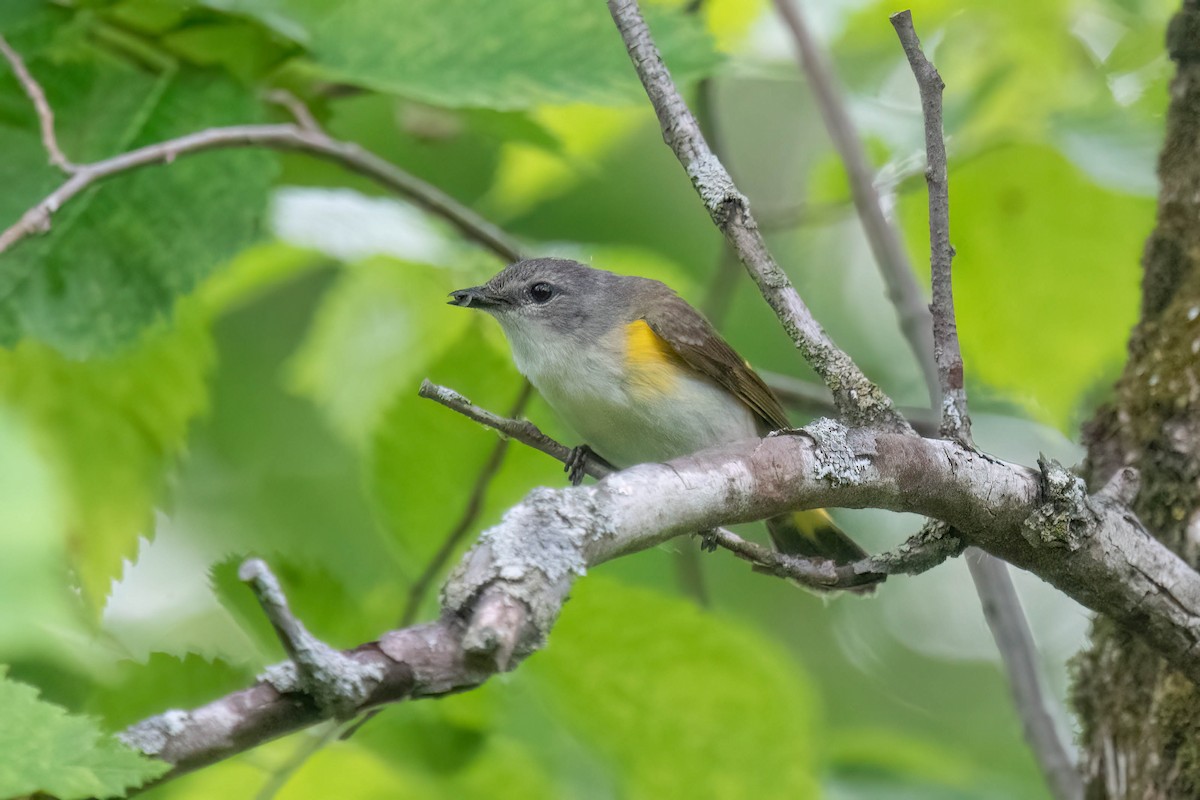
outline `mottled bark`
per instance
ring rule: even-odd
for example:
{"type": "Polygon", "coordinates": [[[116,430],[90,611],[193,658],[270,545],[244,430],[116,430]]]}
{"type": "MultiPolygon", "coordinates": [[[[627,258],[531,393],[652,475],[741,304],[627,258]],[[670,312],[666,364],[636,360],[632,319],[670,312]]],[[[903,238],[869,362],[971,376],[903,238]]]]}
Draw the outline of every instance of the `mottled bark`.
{"type": "MultiPolygon", "coordinates": [[[[1089,480],[1098,487],[1120,466],[1133,465],[1142,473],[1142,489],[1133,507],[1153,534],[1192,565],[1200,563],[1200,231],[1200,0],[1187,0],[1168,28],[1167,47],[1178,71],[1173,79],[1165,140],[1159,163],[1160,191],[1157,223],[1143,253],[1142,318],[1130,337],[1129,358],[1110,405],[1101,410],[1087,431],[1089,480]]],[[[1076,658],[1073,700],[1081,717],[1087,798],[1200,798],[1200,695],[1196,686],[1166,664],[1141,641],[1100,616],[1094,623],[1091,648],[1076,658]]]]}

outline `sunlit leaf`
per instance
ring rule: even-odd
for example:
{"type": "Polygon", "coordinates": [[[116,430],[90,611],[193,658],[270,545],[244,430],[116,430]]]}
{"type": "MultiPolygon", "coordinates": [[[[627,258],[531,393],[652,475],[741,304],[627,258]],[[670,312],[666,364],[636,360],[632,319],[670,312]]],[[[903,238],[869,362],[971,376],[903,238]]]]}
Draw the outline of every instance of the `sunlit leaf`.
{"type": "Polygon", "coordinates": [[[0,614],[0,662],[11,662],[26,657],[44,655],[65,659],[73,656],[72,649],[55,635],[77,628],[74,605],[66,581],[68,575],[67,544],[63,493],[45,456],[39,453],[29,425],[21,425],[9,409],[0,410],[0,553],[0,609],[10,610],[0,614]]]}
{"type": "Polygon", "coordinates": [[[164,472],[182,448],[189,423],[208,406],[207,377],[212,365],[212,347],[205,317],[194,309],[179,314],[174,326],[161,325],[146,333],[135,348],[121,355],[84,362],[71,361],[45,345],[27,340],[11,350],[0,350],[0,398],[28,421],[48,454],[64,490],[73,566],[88,600],[95,605],[107,594],[110,580],[118,574],[122,558],[132,556],[137,536],[150,533],[152,508],[163,487],[164,472]]]}

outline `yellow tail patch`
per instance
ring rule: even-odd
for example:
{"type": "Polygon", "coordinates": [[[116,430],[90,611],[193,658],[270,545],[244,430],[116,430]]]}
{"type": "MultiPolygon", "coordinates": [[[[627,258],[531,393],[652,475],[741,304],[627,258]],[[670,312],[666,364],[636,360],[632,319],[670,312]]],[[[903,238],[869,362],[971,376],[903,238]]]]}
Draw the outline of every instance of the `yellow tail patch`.
{"type": "Polygon", "coordinates": [[[825,529],[832,528],[836,530],[836,526],[829,514],[823,509],[813,509],[793,513],[792,520],[798,532],[815,541],[819,532],[825,529]]]}
{"type": "Polygon", "coordinates": [[[626,326],[626,360],[628,380],[638,394],[660,394],[670,391],[676,383],[679,371],[684,368],[679,357],[667,342],[656,333],[645,320],[638,320],[626,326]]]}

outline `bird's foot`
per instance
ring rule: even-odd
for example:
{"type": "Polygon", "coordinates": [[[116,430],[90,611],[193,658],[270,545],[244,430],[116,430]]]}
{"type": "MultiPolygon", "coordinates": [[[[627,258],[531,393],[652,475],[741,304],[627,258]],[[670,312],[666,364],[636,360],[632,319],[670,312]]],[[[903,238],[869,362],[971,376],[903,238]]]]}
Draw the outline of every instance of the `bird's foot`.
{"type": "Polygon", "coordinates": [[[587,474],[589,463],[602,466],[609,469],[613,469],[612,465],[599,456],[588,445],[584,444],[572,448],[564,463],[564,470],[568,475],[570,483],[574,486],[579,486],[587,474]]]}

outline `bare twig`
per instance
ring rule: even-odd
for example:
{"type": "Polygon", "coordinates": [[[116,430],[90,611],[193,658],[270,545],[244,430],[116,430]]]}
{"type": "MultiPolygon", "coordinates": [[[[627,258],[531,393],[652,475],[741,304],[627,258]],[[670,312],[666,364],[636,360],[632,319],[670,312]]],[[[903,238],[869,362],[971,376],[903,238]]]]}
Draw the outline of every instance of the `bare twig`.
{"type": "MultiPolygon", "coordinates": [[[[952,288],[952,265],[954,250],[950,243],[947,161],[943,135],[942,108],[943,82],[935,66],[924,56],[908,10],[890,17],[918,84],[924,118],[929,215],[934,356],[941,399],[940,434],[973,448],[952,288]]],[[[978,548],[969,548],[966,556],[987,623],[1002,659],[1026,739],[1052,791],[1059,800],[1075,800],[1082,797],[1082,784],[1068,745],[1048,711],[1049,702],[1031,630],[1006,565],[978,548]]]]}
{"type": "Polygon", "coordinates": [[[954,252],[949,236],[949,210],[946,154],[943,135],[942,110],[943,81],[935,66],[925,57],[914,29],[910,11],[893,14],[891,19],[918,84],[925,123],[925,142],[927,155],[926,176],[928,187],[934,354],[942,398],[942,435],[969,444],[971,440],[970,419],[968,414],[961,353],[958,340],[953,300],[951,269],[954,252]]]}
{"type": "Polygon", "coordinates": [[[284,89],[274,89],[266,94],[266,99],[282,107],[290,113],[298,125],[305,130],[318,133],[324,133],[323,129],[307,106],[291,92],[284,89]]]}
{"type": "Polygon", "coordinates": [[[635,0],[608,0],[608,7],[659,120],[665,140],[687,172],[713,220],[732,245],[797,348],[831,390],[838,409],[852,424],[876,426],[892,430],[910,430],[887,396],[865,376],[849,356],[836,345],[818,323],[770,252],[750,212],[747,199],[740,193],[723,165],[707,145],[696,121],[677,90],[646,25],[635,0]]]}
{"type": "Polygon", "coordinates": [[[979,593],[987,623],[1004,661],[1006,674],[1014,701],[1022,721],[1024,735],[1041,768],[1054,795],[1059,800],[1077,800],[1083,796],[1082,781],[1067,746],[1051,713],[1040,667],[1036,660],[1037,649],[1009,572],[1004,563],[977,548],[970,548],[964,555],[979,593]]]}
{"type": "MultiPolygon", "coordinates": [[[[500,433],[505,437],[512,438],[561,462],[566,463],[571,453],[570,449],[545,434],[530,421],[503,417],[473,404],[465,397],[452,389],[433,383],[425,379],[417,392],[420,397],[432,400],[500,433]]],[[[612,471],[595,459],[588,459],[584,466],[585,473],[594,478],[605,478],[612,471]]]]}
{"type": "Polygon", "coordinates": [[[831,140],[845,167],[854,204],[862,223],[867,240],[879,268],[905,337],[924,375],[933,408],[940,404],[936,366],[934,362],[930,313],[899,231],[884,215],[864,144],[847,110],[835,75],[827,55],[814,39],[795,0],[774,0],[777,9],[794,39],[802,68],[807,76],[831,140]]]}
{"type": "Polygon", "coordinates": [[[41,86],[28,70],[21,56],[12,48],[4,37],[0,34],[0,53],[10,65],[18,81],[34,106],[39,124],[42,142],[51,164],[69,176],[78,169],[65,155],[59,146],[55,130],[54,115],[41,86]]]}
{"type": "Polygon", "coordinates": [[[521,259],[520,246],[503,231],[437,188],[411,175],[393,164],[353,143],[336,140],[318,131],[308,130],[297,124],[234,125],[209,129],[150,145],[104,160],[77,166],[69,179],[23,215],[19,221],[0,234],[0,254],[26,236],[47,231],[54,214],[88,187],[111,176],[153,164],[168,164],[183,156],[216,149],[260,147],[300,152],[333,162],[364,176],[401,195],[431,213],[446,219],[468,238],[486,247],[503,259],[513,261],[521,259]]]}
{"type": "Polygon", "coordinates": [[[725,528],[717,528],[711,534],[716,544],[754,565],[757,572],[796,581],[811,588],[828,588],[847,589],[878,582],[881,576],[902,574],[916,575],[926,571],[963,552],[963,544],[955,535],[947,533],[928,534],[925,530],[911,537],[896,550],[868,557],[852,564],[836,565],[828,561],[813,561],[785,554],[743,539],[725,528]]]}

